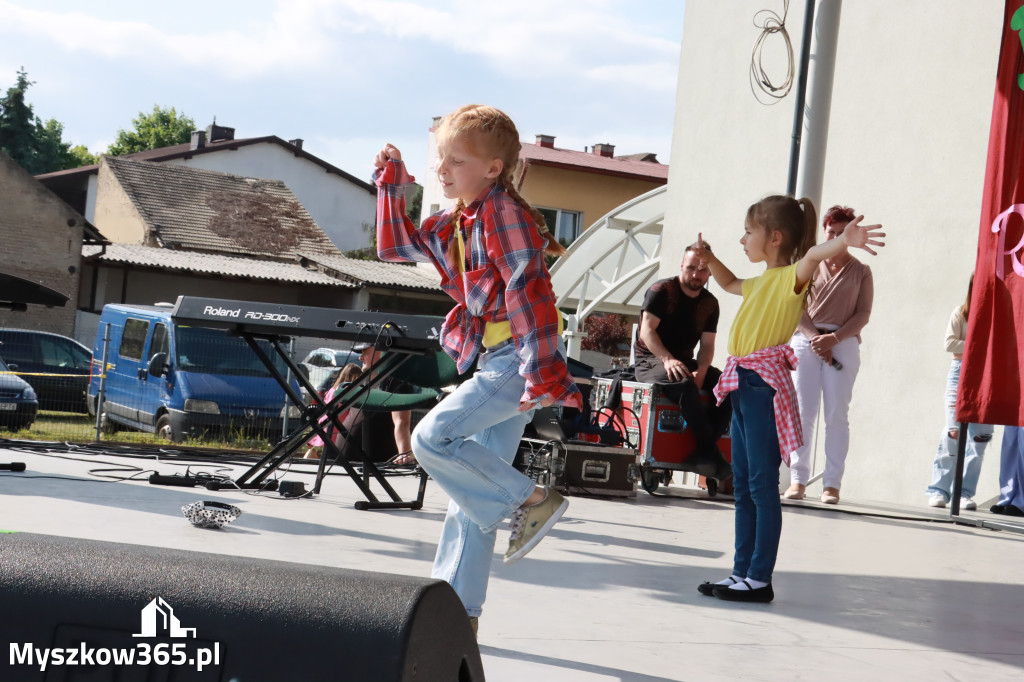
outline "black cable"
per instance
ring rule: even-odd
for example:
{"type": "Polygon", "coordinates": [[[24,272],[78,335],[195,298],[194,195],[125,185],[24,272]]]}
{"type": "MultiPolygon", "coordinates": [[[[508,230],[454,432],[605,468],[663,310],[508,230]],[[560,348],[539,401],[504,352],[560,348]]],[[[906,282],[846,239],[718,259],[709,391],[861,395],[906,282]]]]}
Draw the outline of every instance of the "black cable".
{"type": "Polygon", "coordinates": [[[792,88],[794,77],[794,61],[792,44],[785,25],[790,0],[783,0],[783,10],[782,15],[770,10],[761,10],[755,13],[753,21],[755,27],[761,29],[752,51],[749,73],[750,88],[755,97],[761,104],[772,105],[784,98],[792,88]],[[784,41],[787,57],[787,72],[781,85],[774,85],[765,67],[763,53],[765,42],[774,35],[779,35],[784,41]]]}

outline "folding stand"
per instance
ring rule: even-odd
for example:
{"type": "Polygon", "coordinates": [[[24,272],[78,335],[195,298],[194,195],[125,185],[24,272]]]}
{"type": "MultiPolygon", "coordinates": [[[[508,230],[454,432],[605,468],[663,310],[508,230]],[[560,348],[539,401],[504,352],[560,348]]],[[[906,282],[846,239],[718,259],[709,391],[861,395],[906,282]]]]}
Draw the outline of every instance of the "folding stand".
{"type": "MultiPolygon", "coordinates": [[[[371,461],[362,461],[362,474],[357,470],[342,451],[334,444],[330,431],[336,429],[347,436],[347,431],[338,418],[340,413],[376,395],[379,400],[383,392],[372,388],[391,376],[411,358],[424,352],[393,347],[357,381],[339,391],[329,403],[325,403],[318,393],[288,355],[281,343],[285,337],[278,335],[260,334],[238,329],[237,334],[242,336],[294,404],[302,409],[301,425],[284,438],[256,464],[234,482],[242,489],[260,489],[270,474],[278,468],[315,434],[323,440],[325,449],[319,464],[313,492],[319,494],[325,471],[327,452],[331,453],[367,499],[356,503],[356,509],[392,509],[399,508],[418,509],[422,507],[426,484],[427,474],[421,471],[417,499],[407,502],[395,491],[379,468],[371,461]],[[308,407],[256,341],[261,338],[268,340],[280,358],[312,397],[313,402],[308,407]],[[391,502],[381,502],[369,487],[369,480],[372,476],[391,498],[391,502]],[[330,427],[320,424],[324,416],[330,427]]],[[[405,406],[405,410],[432,404],[437,398],[436,392],[405,406]]]]}

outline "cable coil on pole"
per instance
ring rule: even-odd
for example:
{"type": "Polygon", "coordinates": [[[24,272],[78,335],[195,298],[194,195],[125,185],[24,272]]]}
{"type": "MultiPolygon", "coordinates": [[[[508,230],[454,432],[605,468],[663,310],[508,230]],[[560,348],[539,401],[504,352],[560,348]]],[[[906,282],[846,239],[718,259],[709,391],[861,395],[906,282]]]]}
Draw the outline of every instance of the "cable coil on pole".
{"type": "Polygon", "coordinates": [[[751,90],[757,100],[767,106],[773,105],[786,96],[792,88],[794,80],[794,61],[792,44],[785,25],[789,6],[789,0],[783,0],[783,12],[781,16],[772,10],[761,10],[754,14],[753,24],[762,31],[753,46],[749,75],[751,90]],[[785,44],[787,59],[787,66],[785,78],[778,86],[774,84],[766,69],[763,51],[767,39],[775,35],[781,36],[785,44]]]}

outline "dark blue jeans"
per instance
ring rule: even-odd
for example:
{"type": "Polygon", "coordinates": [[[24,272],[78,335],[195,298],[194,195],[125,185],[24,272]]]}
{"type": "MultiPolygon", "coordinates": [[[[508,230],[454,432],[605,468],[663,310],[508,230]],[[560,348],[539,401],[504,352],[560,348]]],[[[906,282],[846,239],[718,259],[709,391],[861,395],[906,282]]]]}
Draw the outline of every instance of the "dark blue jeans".
{"type": "Polygon", "coordinates": [[[781,461],[773,402],[776,391],[754,371],[738,367],[738,388],[731,393],[733,414],[731,435],[733,480],[735,499],[735,551],[733,575],[771,583],[781,533],[782,515],[779,493],[779,472],[781,461]]]}

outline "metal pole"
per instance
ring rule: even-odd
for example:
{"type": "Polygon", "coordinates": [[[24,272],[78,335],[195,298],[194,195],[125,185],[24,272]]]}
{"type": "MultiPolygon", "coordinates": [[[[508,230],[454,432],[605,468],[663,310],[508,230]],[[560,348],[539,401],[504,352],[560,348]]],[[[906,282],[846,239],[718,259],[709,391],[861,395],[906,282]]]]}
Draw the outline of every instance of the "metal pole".
{"type": "Polygon", "coordinates": [[[957,445],[957,455],[955,473],[950,502],[950,518],[959,516],[960,510],[960,498],[962,490],[964,468],[968,426],[967,422],[959,422],[959,435],[957,445]]]}
{"type": "Polygon", "coordinates": [[[97,442],[101,440],[103,408],[105,400],[105,389],[107,369],[108,351],[110,339],[110,323],[106,323],[105,327],[99,383],[97,391],[96,408],[95,439],[97,442]]]}
{"type": "Polygon", "coordinates": [[[815,5],[815,0],[806,0],[800,63],[798,74],[798,84],[794,115],[787,194],[793,196],[795,192],[799,163],[807,80],[807,71],[808,67],[815,5]]]}
{"type": "MultiPolygon", "coordinates": [[[[286,393],[282,421],[282,438],[288,435],[290,431],[289,426],[289,413],[291,404],[286,393]]],[[[295,353],[295,340],[292,336],[289,341],[288,352],[288,356],[290,360],[294,361],[295,353]]],[[[293,376],[290,366],[289,366],[286,374],[287,384],[290,386],[293,376]]]]}
{"type": "Polygon", "coordinates": [[[805,99],[805,123],[799,164],[797,196],[810,198],[820,214],[823,210],[821,203],[829,127],[832,96],[842,0],[819,0],[815,19],[812,52],[809,68],[807,91],[805,99]]]}

